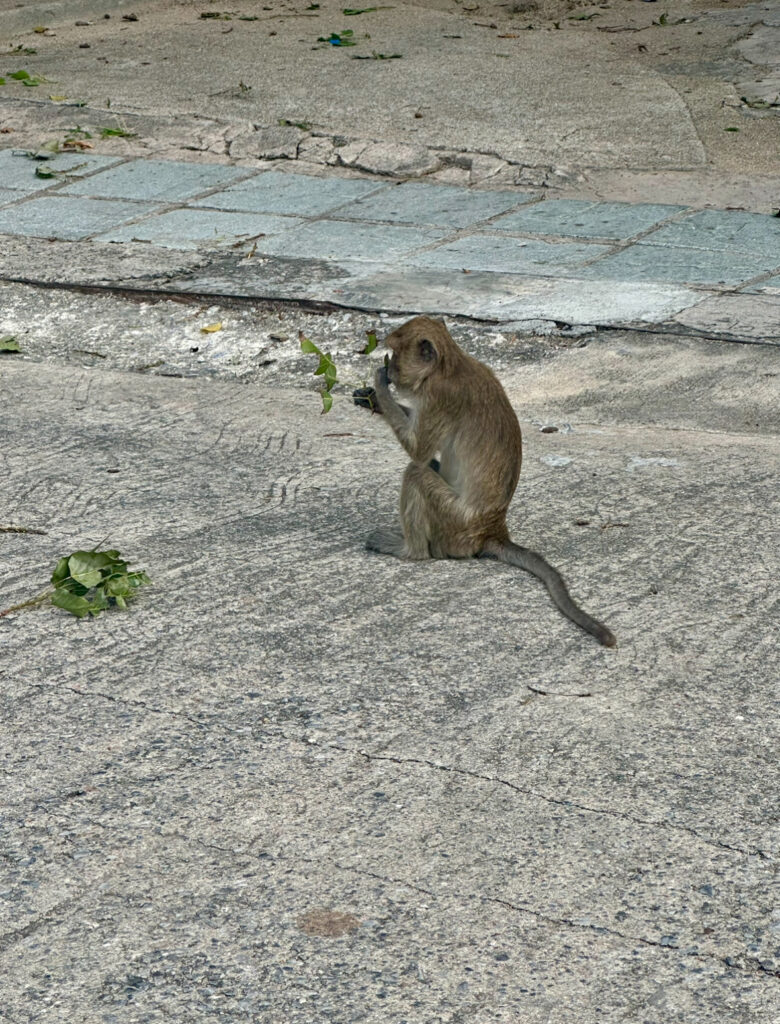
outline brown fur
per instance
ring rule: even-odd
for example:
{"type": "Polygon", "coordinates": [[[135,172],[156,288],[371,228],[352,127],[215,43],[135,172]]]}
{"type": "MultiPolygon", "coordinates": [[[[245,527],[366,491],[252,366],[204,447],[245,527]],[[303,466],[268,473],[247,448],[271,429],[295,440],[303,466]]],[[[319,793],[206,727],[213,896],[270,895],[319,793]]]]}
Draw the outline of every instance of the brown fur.
{"type": "Polygon", "coordinates": [[[392,353],[388,366],[378,369],[375,381],[375,402],[412,460],[404,473],[401,495],[401,520],[404,534],[378,530],[367,539],[368,548],[406,559],[491,556],[530,571],[543,580],[559,610],[607,646],[615,646],[614,634],[574,604],[559,574],[542,557],[510,542],[505,517],[519,478],[523,443],[518,420],[499,381],[489,368],[463,351],[453,340],[443,322],[420,315],[395,330],[385,340],[392,353]],[[398,404],[389,389],[389,382],[412,401],[412,410],[398,404]]]}

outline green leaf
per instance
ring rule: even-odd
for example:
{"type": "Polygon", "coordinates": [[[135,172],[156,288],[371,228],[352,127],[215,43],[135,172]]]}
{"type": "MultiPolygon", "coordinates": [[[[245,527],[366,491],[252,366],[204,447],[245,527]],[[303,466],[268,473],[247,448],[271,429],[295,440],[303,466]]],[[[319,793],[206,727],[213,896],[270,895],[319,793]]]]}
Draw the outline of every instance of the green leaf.
{"type": "Polygon", "coordinates": [[[371,7],[367,8],[359,9],[354,9],[346,8],[342,10],[343,15],[348,16],[354,16],[372,12],[376,11],[379,8],[375,7],[371,7]]]}
{"type": "Polygon", "coordinates": [[[48,81],[42,76],[35,76],[23,69],[8,74],[8,78],[21,82],[24,86],[35,87],[46,81],[48,81]]]}
{"type": "MultiPolygon", "coordinates": [[[[104,139],[113,137],[128,138],[135,138],[137,134],[120,128],[103,127],[99,129],[100,137],[104,139]]],[[[87,134],[87,137],[92,137],[87,134]]]]}
{"type": "Polygon", "coordinates": [[[333,398],[332,394],[328,391],[323,391],[321,394],[322,402],[323,406],[322,410],[322,414],[325,414],[331,410],[333,402],[333,398]]]}
{"type": "Polygon", "coordinates": [[[147,585],[151,584],[151,580],[145,571],[137,571],[126,574],[128,582],[133,588],[137,588],[143,585],[147,585]]]}
{"type": "Polygon", "coordinates": [[[300,343],[301,351],[307,354],[311,354],[322,355],[321,350],[309,339],[301,336],[300,343]]]}
{"type": "Polygon", "coordinates": [[[52,604],[69,612],[77,617],[82,618],[89,614],[91,607],[90,602],[83,597],[76,596],[63,589],[59,589],[51,596],[52,604]]]}
{"type": "Polygon", "coordinates": [[[52,179],[56,177],[59,172],[54,171],[43,166],[38,166],[35,170],[35,176],[42,179],[52,179]]]}
{"type": "MultiPolygon", "coordinates": [[[[80,574],[110,567],[114,568],[119,557],[119,552],[115,550],[102,552],[92,551],[76,551],[69,557],[69,567],[71,576],[77,580],[80,574]]],[[[122,567],[126,567],[126,563],[121,562],[122,567]]]]}
{"type": "Polygon", "coordinates": [[[741,128],[733,126],[728,127],[724,128],[724,131],[729,132],[739,132],[741,128]]]}
{"type": "Polygon", "coordinates": [[[126,575],[115,575],[106,580],[102,588],[103,591],[106,596],[115,598],[120,596],[125,597],[132,595],[133,590],[133,586],[126,575]]]}
{"type": "Polygon", "coordinates": [[[59,559],[59,560],[51,577],[51,582],[56,587],[64,581],[69,576],[68,561],[68,556],[59,559]]]}
{"type": "Polygon", "coordinates": [[[89,602],[89,610],[92,615],[96,616],[102,611],[107,609],[110,605],[108,598],[104,594],[101,588],[97,588],[93,593],[93,597],[89,602]]]}
{"type": "Polygon", "coordinates": [[[0,85],[5,85],[6,83],[6,82],[5,78],[1,77],[0,78],[0,85]]]}
{"type": "Polygon", "coordinates": [[[0,353],[19,353],[21,350],[13,335],[7,335],[0,338],[0,353]]]}
{"type": "Polygon", "coordinates": [[[377,347],[378,343],[376,334],[373,332],[367,332],[368,341],[366,345],[362,350],[360,354],[367,355],[374,351],[377,347]]]}
{"type": "Polygon", "coordinates": [[[88,571],[82,571],[77,573],[71,572],[72,579],[86,588],[90,589],[97,586],[103,578],[100,570],[92,570],[88,571]]]}

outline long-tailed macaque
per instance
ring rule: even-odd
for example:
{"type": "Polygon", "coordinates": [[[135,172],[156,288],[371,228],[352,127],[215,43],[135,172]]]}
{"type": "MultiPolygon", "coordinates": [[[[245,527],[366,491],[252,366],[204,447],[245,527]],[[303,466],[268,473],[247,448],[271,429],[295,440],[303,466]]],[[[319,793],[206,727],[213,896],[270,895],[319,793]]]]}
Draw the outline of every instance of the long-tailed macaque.
{"type": "Polygon", "coordinates": [[[366,548],[403,559],[454,558],[489,556],[530,572],[543,581],[560,612],[609,647],[617,645],[613,632],[575,605],[559,573],[539,555],[510,541],[505,518],[518,481],[521,465],[521,432],[518,420],[499,381],[489,368],[463,351],[453,340],[443,322],[419,315],[392,332],[385,340],[393,355],[376,373],[374,393],[369,388],[355,393],[355,404],[376,408],[383,414],[412,460],[404,473],[400,503],[402,533],[378,529],[367,538],[366,548]],[[390,383],[410,402],[411,408],[400,405],[389,391],[390,383]]]}

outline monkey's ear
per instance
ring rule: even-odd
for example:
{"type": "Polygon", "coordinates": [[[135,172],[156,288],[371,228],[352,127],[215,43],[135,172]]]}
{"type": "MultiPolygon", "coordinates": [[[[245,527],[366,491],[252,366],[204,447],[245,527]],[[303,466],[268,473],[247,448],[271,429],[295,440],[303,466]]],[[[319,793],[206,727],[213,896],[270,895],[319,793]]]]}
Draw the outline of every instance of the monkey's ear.
{"type": "Polygon", "coordinates": [[[421,359],[425,362],[435,362],[438,357],[438,353],[434,345],[428,339],[423,339],[419,344],[419,352],[421,359]]]}

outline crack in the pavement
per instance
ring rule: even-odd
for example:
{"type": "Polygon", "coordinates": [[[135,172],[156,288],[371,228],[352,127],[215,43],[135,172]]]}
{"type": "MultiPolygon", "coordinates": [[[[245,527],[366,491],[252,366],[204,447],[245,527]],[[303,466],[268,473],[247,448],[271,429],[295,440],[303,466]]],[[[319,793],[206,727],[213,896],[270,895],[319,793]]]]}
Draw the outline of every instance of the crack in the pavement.
{"type": "Polygon", "coordinates": [[[371,878],[384,883],[400,885],[436,900],[449,897],[465,901],[475,901],[499,905],[516,912],[527,914],[547,924],[579,930],[607,936],[661,950],[669,950],[699,959],[720,964],[728,968],[739,970],[745,973],[758,973],[773,977],[780,978],[780,971],[768,966],[754,957],[743,957],[739,960],[732,956],[700,951],[693,948],[685,948],[677,944],[630,934],[609,926],[580,921],[570,918],[550,915],[526,905],[516,903],[500,897],[451,890],[444,893],[439,893],[403,879],[374,872],[368,869],[346,865],[333,861],[333,866],[340,870],[371,878]]]}
{"type": "MultiPolygon", "coordinates": [[[[22,275],[0,274],[0,283],[89,295],[112,295],[136,301],[167,301],[180,302],[195,306],[204,302],[267,310],[291,309],[307,313],[349,312],[373,314],[380,312],[392,316],[411,316],[420,311],[415,308],[381,307],[351,303],[280,296],[243,295],[238,292],[212,291],[186,291],[156,287],[152,280],[179,279],[206,267],[211,262],[207,259],[183,272],[174,270],[167,274],[158,274],[151,280],[141,277],[137,285],[128,279],[115,283],[84,283],[50,280],[22,275]]],[[[588,326],[602,332],[620,333],[628,331],[645,334],[659,334],[670,337],[691,338],[734,344],[780,347],[780,339],[739,336],[729,331],[717,331],[682,325],[668,321],[649,324],[640,322],[620,323],[591,323],[583,325],[575,321],[554,321],[566,327],[588,326]]],[[[459,313],[447,313],[449,321],[479,324],[502,329],[509,323],[492,317],[459,313]]]]}
{"type": "Polygon", "coordinates": [[[689,835],[710,846],[746,856],[756,856],[771,861],[771,854],[759,848],[748,848],[736,846],[702,834],[692,827],[657,819],[644,819],[613,809],[586,805],[573,800],[554,797],[529,787],[525,787],[501,778],[420,758],[412,758],[371,753],[363,749],[355,749],[329,744],[329,749],[336,749],[354,755],[358,755],[370,761],[387,761],[401,766],[411,765],[457,775],[505,787],[514,792],[571,810],[578,810],[627,821],[638,825],[663,828],[689,835]]]}
{"type": "MultiPolygon", "coordinates": [[[[177,718],[182,718],[201,729],[205,729],[207,725],[184,712],[180,712],[170,709],[154,707],[143,701],[130,698],[122,698],[96,690],[86,690],[70,685],[65,685],[64,688],[81,697],[98,697],[115,704],[126,706],[137,707],[152,713],[177,718]]],[[[51,688],[41,685],[33,687],[41,692],[46,692],[51,688]]]]}
{"type": "MultiPolygon", "coordinates": [[[[364,758],[369,761],[389,762],[401,766],[409,765],[434,770],[501,786],[519,794],[570,810],[576,810],[630,822],[637,825],[654,828],[662,828],[672,832],[688,835],[709,846],[744,856],[756,856],[767,861],[772,860],[772,855],[762,848],[737,846],[704,834],[692,827],[660,819],[646,819],[609,808],[587,805],[574,800],[551,796],[531,787],[526,787],[502,778],[425,759],[373,753],[361,748],[352,748],[328,741],[324,743],[314,742],[321,748],[364,758]]],[[[205,723],[186,713],[152,706],[143,701],[119,697],[99,691],[81,689],[70,684],[64,687],[80,697],[96,697],[115,704],[140,708],[155,714],[186,720],[201,730],[215,727],[230,736],[236,731],[224,723],[217,721],[205,723]]],[[[293,737],[281,733],[279,738],[311,748],[312,740],[293,737]]],[[[44,694],[48,688],[38,684],[33,689],[44,694]]]]}
{"type": "Polygon", "coordinates": [[[42,928],[50,924],[56,923],[56,919],[63,911],[76,906],[88,895],[97,889],[98,885],[109,875],[103,875],[98,880],[93,880],[75,893],[56,904],[21,928],[11,929],[0,934],[0,956],[16,943],[34,934],[42,928]]]}

